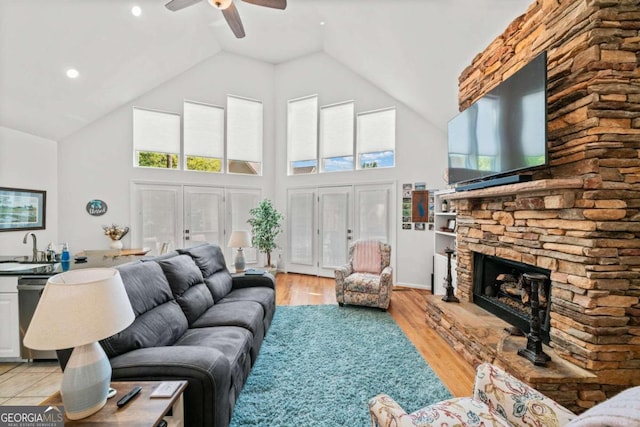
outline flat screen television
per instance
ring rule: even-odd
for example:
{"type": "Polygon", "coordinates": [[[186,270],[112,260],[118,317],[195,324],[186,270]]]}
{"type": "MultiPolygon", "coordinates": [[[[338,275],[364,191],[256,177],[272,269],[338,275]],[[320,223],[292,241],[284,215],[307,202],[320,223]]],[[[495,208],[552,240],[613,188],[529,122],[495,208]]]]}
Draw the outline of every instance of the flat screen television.
{"type": "Polygon", "coordinates": [[[547,164],[547,99],[546,88],[547,68],[546,52],[543,52],[451,120],[448,124],[448,150],[449,184],[467,183],[499,176],[511,175],[524,170],[547,164]]]}

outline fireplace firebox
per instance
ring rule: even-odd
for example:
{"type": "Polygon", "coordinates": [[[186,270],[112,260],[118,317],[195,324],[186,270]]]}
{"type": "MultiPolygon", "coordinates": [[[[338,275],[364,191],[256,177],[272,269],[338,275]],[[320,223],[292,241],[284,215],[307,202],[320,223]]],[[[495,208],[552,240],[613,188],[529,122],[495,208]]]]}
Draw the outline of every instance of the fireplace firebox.
{"type": "Polygon", "coordinates": [[[531,284],[526,281],[523,276],[524,273],[539,273],[545,275],[547,279],[539,289],[538,294],[540,305],[541,338],[545,343],[549,344],[549,316],[551,301],[550,270],[475,252],[474,256],[473,299],[474,303],[504,320],[517,328],[525,334],[530,332],[530,315],[531,311],[530,302],[531,284]]]}

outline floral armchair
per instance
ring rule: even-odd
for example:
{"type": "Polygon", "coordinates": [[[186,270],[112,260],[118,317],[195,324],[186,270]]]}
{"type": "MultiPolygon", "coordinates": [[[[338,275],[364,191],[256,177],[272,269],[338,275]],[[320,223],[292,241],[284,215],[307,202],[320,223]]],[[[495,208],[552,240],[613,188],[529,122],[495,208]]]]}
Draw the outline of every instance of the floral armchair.
{"type": "Polygon", "coordinates": [[[472,397],[455,398],[430,405],[408,415],[389,395],[381,394],[369,400],[369,409],[373,427],[421,427],[466,425],[475,426],[564,426],[577,416],[572,412],[495,366],[486,363],[480,365],[477,369],[473,393],[472,397]]]}
{"type": "Polygon", "coordinates": [[[382,242],[367,240],[359,240],[351,244],[349,248],[349,263],[335,269],[336,289],[336,298],[339,305],[349,304],[376,307],[385,310],[389,307],[393,285],[392,280],[392,270],[390,266],[391,246],[382,242]]]}

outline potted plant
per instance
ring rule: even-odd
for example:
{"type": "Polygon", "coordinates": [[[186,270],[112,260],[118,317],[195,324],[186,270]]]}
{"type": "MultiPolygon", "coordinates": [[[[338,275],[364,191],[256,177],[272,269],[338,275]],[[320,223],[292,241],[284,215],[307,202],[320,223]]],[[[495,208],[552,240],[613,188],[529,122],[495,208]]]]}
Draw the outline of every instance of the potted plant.
{"type": "Polygon", "coordinates": [[[281,232],[281,222],[285,217],[275,209],[270,200],[264,198],[257,206],[249,211],[251,217],[247,222],[252,226],[252,245],[259,250],[266,253],[267,257],[267,266],[271,267],[271,252],[277,248],[276,239],[281,232]]]}

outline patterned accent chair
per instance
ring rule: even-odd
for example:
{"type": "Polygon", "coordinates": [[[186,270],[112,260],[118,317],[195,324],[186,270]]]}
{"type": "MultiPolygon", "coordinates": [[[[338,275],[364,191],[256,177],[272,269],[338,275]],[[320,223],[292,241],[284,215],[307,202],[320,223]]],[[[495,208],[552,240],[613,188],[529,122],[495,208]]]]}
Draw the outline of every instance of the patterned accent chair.
{"type": "Polygon", "coordinates": [[[392,270],[390,266],[391,246],[382,242],[374,241],[359,240],[352,243],[349,248],[349,263],[339,267],[335,270],[336,288],[336,298],[339,305],[349,304],[373,307],[377,307],[385,311],[389,307],[392,291],[392,270]]]}
{"type": "Polygon", "coordinates": [[[369,410],[373,427],[424,427],[447,426],[554,426],[577,425],[570,423],[577,415],[495,366],[487,363],[480,365],[477,369],[474,387],[473,397],[454,398],[430,405],[408,415],[389,395],[381,394],[369,400],[369,410]]]}

